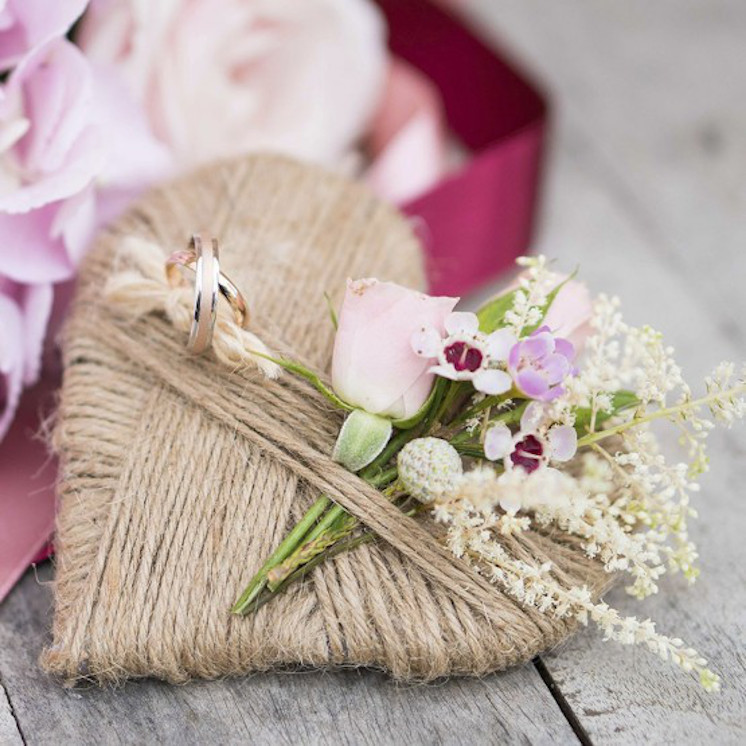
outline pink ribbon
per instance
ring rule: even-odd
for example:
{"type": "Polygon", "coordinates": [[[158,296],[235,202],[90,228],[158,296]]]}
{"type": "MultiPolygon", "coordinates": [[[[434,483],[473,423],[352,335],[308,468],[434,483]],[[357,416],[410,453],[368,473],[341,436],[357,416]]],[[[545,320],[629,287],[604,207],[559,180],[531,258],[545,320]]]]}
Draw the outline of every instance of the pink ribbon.
{"type": "MultiPolygon", "coordinates": [[[[403,210],[415,220],[426,249],[431,293],[459,295],[472,290],[510,266],[529,246],[538,194],[546,120],[546,102],[536,88],[501,55],[478,40],[448,11],[428,0],[376,0],[388,21],[391,53],[408,64],[409,83],[390,81],[389,96],[410,96],[409,111],[401,103],[398,126],[379,155],[385,163],[373,166],[372,182],[381,190],[382,170],[390,178],[402,178],[401,192],[387,188],[390,196],[407,196],[443,165],[440,147],[435,141],[439,127],[437,110],[432,103],[433,91],[417,90],[416,70],[437,89],[450,129],[475,155],[467,164],[448,175],[428,191],[404,203],[403,210]],[[416,171],[425,164],[423,180],[414,182],[408,173],[416,171]],[[418,145],[409,149],[419,130],[418,145]],[[392,85],[398,85],[398,91],[391,92],[392,85]]],[[[396,119],[389,113],[388,122],[396,119]]]]}
{"type": "Polygon", "coordinates": [[[25,392],[13,424],[0,445],[0,602],[30,563],[46,558],[49,551],[47,544],[54,528],[55,500],[56,460],[50,456],[45,442],[37,436],[43,407],[49,412],[59,380],[44,382],[25,392]]]}

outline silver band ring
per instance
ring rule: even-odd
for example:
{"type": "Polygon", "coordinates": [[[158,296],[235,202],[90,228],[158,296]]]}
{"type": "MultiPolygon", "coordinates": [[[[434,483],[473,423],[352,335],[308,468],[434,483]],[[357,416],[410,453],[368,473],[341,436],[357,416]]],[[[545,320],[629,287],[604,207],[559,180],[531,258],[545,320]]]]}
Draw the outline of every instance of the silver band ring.
{"type": "Polygon", "coordinates": [[[183,283],[184,278],[180,268],[185,268],[194,273],[194,300],[192,322],[187,347],[192,354],[199,355],[206,351],[210,346],[217,315],[218,294],[222,294],[230,304],[236,323],[243,328],[247,328],[249,323],[249,311],[245,299],[234,283],[220,271],[219,260],[219,251],[217,239],[194,234],[191,239],[188,248],[172,253],[166,261],[166,274],[168,282],[172,286],[183,283]]]}

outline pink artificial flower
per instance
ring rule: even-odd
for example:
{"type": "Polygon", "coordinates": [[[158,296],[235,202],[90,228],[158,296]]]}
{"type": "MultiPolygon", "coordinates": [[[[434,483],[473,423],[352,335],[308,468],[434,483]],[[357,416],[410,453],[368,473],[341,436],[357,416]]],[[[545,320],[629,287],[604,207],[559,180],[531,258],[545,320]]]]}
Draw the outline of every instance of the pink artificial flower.
{"type": "Polygon", "coordinates": [[[479,331],[479,321],[476,314],[468,312],[453,312],[445,320],[445,335],[436,327],[426,325],[418,329],[412,340],[412,345],[417,355],[427,359],[436,359],[438,364],[430,368],[431,372],[454,381],[471,381],[477,390],[490,395],[496,395],[508,391],[513,384],[509,374],[497,366],[507,361],[509,352],[515,341],[514,335],[507,330],[502,329],[486,335],[479,331]]]}
{"type": "MultiPolygon", "coordinates": [[[[556,335],[568,340],[573,346],[577,354],[581,352],[587,339],[592,333],[591,322],[593,311],[593,304],[589,289],[584,283],[574,280],[569,280],[559,291],[542,322],[556,335]]],[[[558,275],[556,283],[562,282],[564,278],[558,275]]]]}
{"type": "Polygon", "coordinates": [[[426,401],[432,388],[434,376],[429,370],[430,363],[413,352],[410,341],[415,332],[425,326],[443,331],[445,318],[460,299],[445,297],[432,297],[392,283],[369,279],[349,281],[339,319],[332,364],[332,384],[335,392],[347,403],[371,413],[398,419],[413,416],[426,401]]]}
{"type": "Polygon", "coordinates": [[[529,474],[541,468],[546,468],[551,461],[565,462],[573,458],[577,449],[577,434],[573,426],[555,424],[548,427],[545,422],[543,405],[538,402],[531,402],[526,408],[521,418],[520,431],[514,435],[505,423],[496,423],[489,428],[485,436],[484,449],[486,458],[493,461],[503,460],[506,471],[519,467],[529,474]]]}
{"type": "Polygon", "coordinates": [[[129,98],[128,93],[109,70],[93,69],[77,48],[65,39],[56,39],[36,49],[19,63],[0,90],[0,292],[10,322],[0,328],[2,356],[0,395],[0,436],[10,423],[22,386],[32,384],[38,377],[44,334],[52,301],[52,285],[71,278],[96,229],[123,208],[142,188],[167,172],[168,154],[152,137],[143,117],[129,98]]]}
{"type": "Polygon", "coordinates": [[[333,165],[364,134],[382,90],[386,68],[385,30],[378,12],[368,0],[230,0],[216,4],[213,0],[94,0],[82,23],[79,42],[90,59],[115,65],[145,109],[155,133],[171,148],[182,167],[250,151],[273,150],[333,165]]]}
{"type": "Polygon", "coordinates": [[[4,71],[15,65],[27,54],[31,53],[53,39],[61,38],[85,9],[88,0],[0,0],[0,71],[4,71]]]}
{"type": "Polygon", "coordinates": [[[2,322],[0,333],[0,441],[9,428],[24,386],[32,384],[38,379],[43,342],[52,304],[52,289],[50,285],[20,285],[0,276],[0,318],[2,322]]]}
{"type": "Polygon", "coordinates": [[[397,204],[413,200],[435,185],[445,173],[447,165],[447,145],[445,113],[438,89],[422,72],[398,58],[391,58],[386,85],[379,107],[372,122],[367,146],[374,160],[365,176],[366,181],[379,196],[397,204]]]}
{"type": "Polygon", "coordinates": [[[0,91],[0,252],[3,273],[17,281],[33,283],[62,281],[73,275],[76,257],[80,254],[92,231],[89,188],[105,163],[102,138],[91,121],[93,88],[88,63],[74,45],[61,39],[47,45],[23,60],[0,91]]]}

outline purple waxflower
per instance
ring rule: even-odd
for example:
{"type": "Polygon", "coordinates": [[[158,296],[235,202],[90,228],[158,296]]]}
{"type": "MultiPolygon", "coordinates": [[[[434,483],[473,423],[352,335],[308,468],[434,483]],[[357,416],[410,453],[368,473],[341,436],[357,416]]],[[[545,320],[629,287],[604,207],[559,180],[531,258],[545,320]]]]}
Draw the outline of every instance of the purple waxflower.
{"type": "Polygon", "coordinates": [[[530,336],[515,343],[511,349],[508,358],[508,369],[517,388],[529,398],[544,401],[551,401],[564,393],[565,389],[561,384],[567,376],[574,373],[573,362],[576,350],[568,340],[554,336],[546,325],[533,332],[530,336]]]}

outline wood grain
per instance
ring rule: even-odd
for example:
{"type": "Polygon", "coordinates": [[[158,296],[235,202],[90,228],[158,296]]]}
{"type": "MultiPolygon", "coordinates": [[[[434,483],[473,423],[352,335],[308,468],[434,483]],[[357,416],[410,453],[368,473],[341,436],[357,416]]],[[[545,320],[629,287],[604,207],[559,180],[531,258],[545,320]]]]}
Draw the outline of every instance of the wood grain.
{"type": "MultiPolygon", "coordinates": [[[[672,340],[689,377],[697,379],[722,358],[744,358],[746,305],[746,220],[746,66],[743,61],[746,6],[741,0],[630,0],[620,4],[585,0],[472,0],[469,6],[487,33],[497,33],[546,81],[557,106],[557,131],[539,249],[570,267],[579,262],[590,284],[620,294],[632,322],[653,321],[672,340]]],[[[14,718],[18,718],[28,743],[243,742],[272,743],[577,743],[577,739],[532,667],[477,681],[455,680],[439,686],[401,689],[374,673],[275,675],[174,687],[144,680],[117,690],[62,690],[41,673],[35,663],[51,617],[47,592],[30,573],[0,610],[0,745],[23,743],[14,718]],[[1,686],[12,696],[12,713],[1,686]]],[[[644,651],[622,649],[585,632],[544,659],[547,670],[583,730],[595,744],[746,743],[746,548],[743,512],[746,446],[743,429],[714,436],[712,472],[705,477],[693,536],[701,549],[702,578],[692,589],[673,579],[664,584],[663,594],[641,605],[617,591],[608,599],[626,612],[648,614],[701,650],[724,679],[723,694],[712,698],[644,651]]]]}
{"type": "MultiPolygon", "coordinates": [[[[622,296],[627,316],[636,323],[651,322],[665,333],[690,380],[697,381],[722,359],[744,359],[746,310],[744,237],[746,142],[743,126],[746,108],[735,92],[746,89],[746,74],[741,43],[746,25],[746,6],[717,1],[704,7],[690,2],[645,4],[506,2],[480,3],[492,26],[502,27],[517,50],[532,61],[560,101],[559,129],[547,198],[547,213],[539,249],[570,267],[578,263],[593,286],[622,296]]],[[[710,697],[644,650],[628,650],[604,643],[593,633],[581,634],[544,660],[545,664],[588,735],[595,743],[743,743],[746,738],[746,685],[744,649],[746,634],[746,551],[742,505],[746,475],[746,441],[742,427],[712,436],[712,471],[702,479],[702,492],[696,503],[701,517],[691,532],[701,551],[702,579],[692,588],[673,578],[663,583],[662,594],[640,605],[618,588],[608,599],[627,613],[652,616],[663,630],[679,635],[707,656],[725,681],[722,694],[710,697]]]]}
{"type": "Polygon", "coordinates": [[[18,746],[24,743],[19,730],[11,705],[8,695],[2,683],[0,683],[0,746],[18,746]]]}
{"type": "MultiPolygon", "coordinates": [[[[14,707],[29,744],[178,743],[182,745],[210,743],[305,744],[462,744],[485,743],[518,744],[574,744],[576,738],[532,665],[483,680],[455,679],[437,685],[398,687],[382,674],[366,671],[285,673],[173,686],[154,681],[133,681],[118,689],[64,689],[40,670],[36,662],[50,619],[50,594],[29,572],[0,609],[0,673],[13,694],[14,707]]],[[[42,583],[52,576],[46,566],[40,574],[42,583]]]]}

